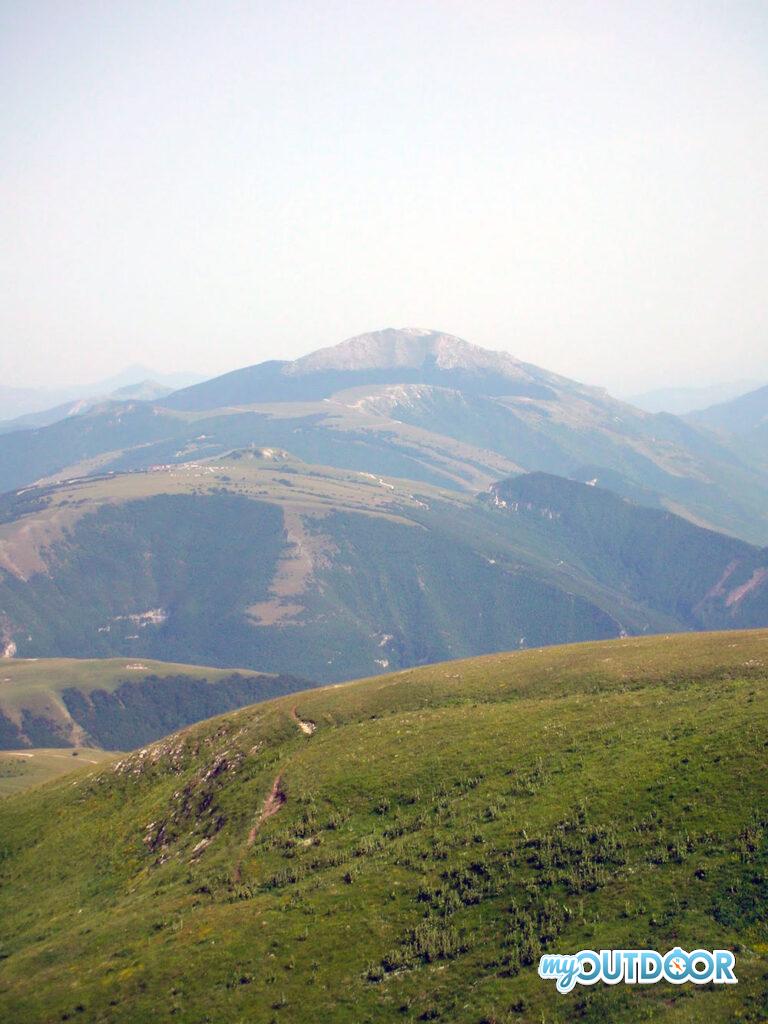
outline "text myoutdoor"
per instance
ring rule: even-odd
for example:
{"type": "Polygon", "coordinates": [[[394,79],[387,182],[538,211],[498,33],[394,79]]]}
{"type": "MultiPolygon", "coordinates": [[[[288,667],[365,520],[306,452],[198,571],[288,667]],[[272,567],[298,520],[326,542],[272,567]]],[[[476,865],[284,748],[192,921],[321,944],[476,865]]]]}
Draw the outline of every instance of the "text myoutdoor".
{"type": "Polygon", "coordinates": [[[582,950],[575,954],[558,955],[546,954],[541,957],[538,970],[539,976],[544,979],[555,979],[558,992],[567,993],[577,985],[590,985],[600,982],[607,984],[652,984],[663,980],[676,984],[691,982],[695,984],[734,984],[738,982],[734,972],[735,960],[732,951],[718,949],[712,951],[697,949],[690,953],[677,947],[663,955],[653,950],[582,950]]]}

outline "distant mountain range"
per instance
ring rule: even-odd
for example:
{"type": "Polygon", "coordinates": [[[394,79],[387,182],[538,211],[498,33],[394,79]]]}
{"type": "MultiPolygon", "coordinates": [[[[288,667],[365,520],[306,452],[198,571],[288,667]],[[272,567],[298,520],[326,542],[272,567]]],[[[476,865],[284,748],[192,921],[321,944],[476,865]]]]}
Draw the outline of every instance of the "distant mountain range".
{"type": "Polygon", "coordinates": [[[0,386],[0,430],[6,429],[7,422],[38,414],[43,414],[39,422],[28,422],[27,426],[38,426],[53,422],[58,418],[68,415],[66,408],[84,399],[93,399],[97,396],[111,396],[125,389],[130,389],[149,381],[164,389],[164,394],[203,380],[200,376],[183,372],[167,374],[160,373],[136,363],[113,376],[90,384],[63,388],[27,388],[0,386]],[[64,412],[57,417],[52,414],[63,408],[64,412]]]}
{"type": "Polygon", "coordinates": [[[171,394],[173,389],[148,379],[133,385],[126,385],[106,395],[79,398],[38,412],[28,413],[10,420],[0,422],[0,433],[8,433],[20,430],[27,430],[51,425],[64,419],[82,414],[97,406],[109,401],[157,401],[171,394]]]}
{"type": "Polygon", "coordinates": [[[0,436],[0,491],[95,472],[124,471],[197,460],[251,445],[283,448],[307,462],[400,477],[471,493],[509,474],[538,470],[582,480],[595,479],[625,496],[674,511],[698,523],[760,543],[768,543],[768,475],[751,451],[742,453],[729,439],[669,414],[651,415],[612,398],[607,393],[520,361],[506,353],[488,351],[438,331],[389,329],[364,335],[293,361],[269,361],[188,387],[153,402],[111,400],[40,429],[0,436]]]}
{"type": "Polygon", "coordinates": [[[693,414],[688,418],[694,425],[709,429],[728,441],[733,451],[751,460],[753,464],[768,472],[768,385],[740,397],[693,414]]]}

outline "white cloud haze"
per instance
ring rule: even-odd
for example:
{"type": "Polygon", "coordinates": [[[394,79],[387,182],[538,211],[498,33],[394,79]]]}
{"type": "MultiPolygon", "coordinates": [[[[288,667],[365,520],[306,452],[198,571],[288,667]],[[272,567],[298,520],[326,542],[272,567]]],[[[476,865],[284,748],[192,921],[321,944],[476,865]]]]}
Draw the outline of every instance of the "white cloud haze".
{"type": "Polygon", "coordinates": [[[415,325],[442,329],[575,377],[625,392],[661,385],[768,376],[768,5],[742,2],[506,2],[442,0],[271,2],[266,1],[0,2],[0,379],[7,384],[53,384],[103,376],[130,362],[213,374],[268,358],[290,357],[377,327],[415,325]]]}

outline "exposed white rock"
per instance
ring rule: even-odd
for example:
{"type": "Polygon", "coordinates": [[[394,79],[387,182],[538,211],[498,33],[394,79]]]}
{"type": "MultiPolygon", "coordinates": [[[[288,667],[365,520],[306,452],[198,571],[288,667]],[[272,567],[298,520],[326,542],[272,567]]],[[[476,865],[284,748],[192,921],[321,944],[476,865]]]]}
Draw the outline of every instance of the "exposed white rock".
{"type": "Polygon", "coordinates": [[[357,336],[333,346],[318,350],[287,364],[282,371],[285,375],[296,376],[329,370],[344,371],[397,368],[420,369],[430,362],[439,369],[493,372],[514,379],[531,379],[525,365],[508,353],[483,349],[455,336],[441,332],[416,328],[387,329],[357,336]]]}

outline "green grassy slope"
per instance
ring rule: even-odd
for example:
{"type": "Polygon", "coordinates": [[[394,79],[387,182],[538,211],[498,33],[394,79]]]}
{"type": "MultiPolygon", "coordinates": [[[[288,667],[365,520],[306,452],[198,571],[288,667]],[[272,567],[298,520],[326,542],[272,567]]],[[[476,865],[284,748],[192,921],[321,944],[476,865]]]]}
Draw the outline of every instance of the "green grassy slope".
{"type": "Polygon", "coordinates": [[[70,1020],[89,1022],[367,1022],[435,1020],[459,1024],[487,1021],[700,1022],[763,1021],[768,1013],[764,979],[768,963],[768,843],[766,749],[768,738],[768,631],[659,637],[526,652],[448,663],[281,699],[202,723],[104,769],[0,803],[0,1017],[24,1024],[70,1020]],[[727,946],[736,951],[737,987],[584,988],[560,997],[534,971],[540,950],[643,946],[663,949],[727,946]]]}
{"type": "Polygon", "coordinates": [[[91,766],[114,758],[116,754],[95,748],[82,747],[78,748],[43,748],[14,751],[0,751],[0,797],[18,793],[72,772],[91,770],[91,766]]]}
{"type": "Polygon", "coordinates": [[[129,749],[196,721],[259,700],[304,688],[310,683],[292,677],[131,658],[93,659],[52,658],[48,659],[8,659],[0,663],[0,749],[94,745],[114,750],[129,749]]]}

